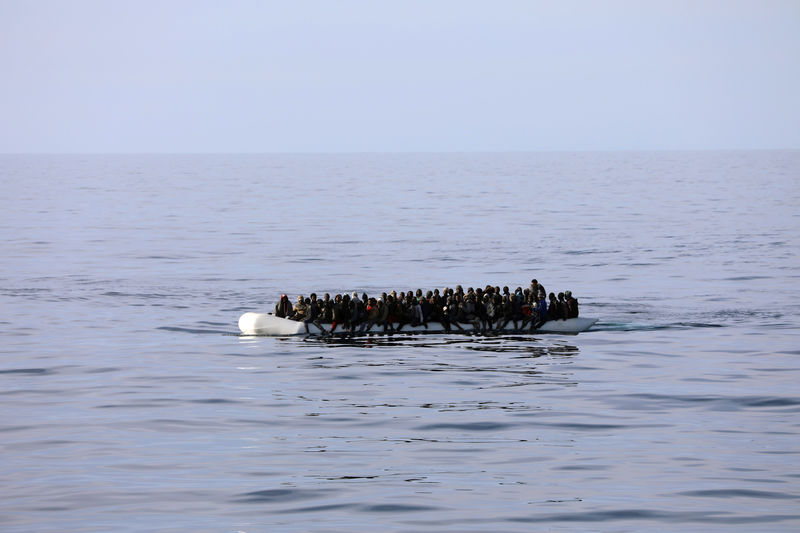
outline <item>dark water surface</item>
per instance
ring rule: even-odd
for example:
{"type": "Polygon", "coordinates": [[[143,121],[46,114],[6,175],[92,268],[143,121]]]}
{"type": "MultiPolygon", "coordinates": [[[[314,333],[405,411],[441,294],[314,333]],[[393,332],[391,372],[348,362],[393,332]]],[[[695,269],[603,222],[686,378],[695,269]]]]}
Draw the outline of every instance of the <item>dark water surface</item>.
{"type": "Polygon", "coordinates": [[[766,152],[176,156],[0,156],[0,450],[0,530],[9,532],[104,531],[710,531],[797,531],[800,526],[800,151],[766,152]],[[571,289],[581,302],[582,315],[600,318],[594,330],[575,336],[558,335],[485,337],[452,335],[373,337],[351,341],[237,336],[236,321],[244,310],[269,310],[280,293],[403,290],[460,285],[526,285],[536,276],[549,291],[571,289]]]}

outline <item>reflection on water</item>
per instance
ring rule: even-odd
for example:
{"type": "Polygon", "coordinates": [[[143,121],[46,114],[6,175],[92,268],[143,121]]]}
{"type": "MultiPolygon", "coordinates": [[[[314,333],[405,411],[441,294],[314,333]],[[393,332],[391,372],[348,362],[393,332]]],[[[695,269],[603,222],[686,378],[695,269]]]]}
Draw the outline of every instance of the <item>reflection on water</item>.
{"type": "Polygon", "coordinates": [[[418,334],[402,334],[348,337],[344,336],[332,336],[326,337],[312,336],[283,339],[304,344],[315,345],[331,348],[342,347],[367,348],[390,347],[410,347],[424,349],[459,348],[470,351],[525,354],[531,357],[540,357],[549,355],[568,356],[578,355],[580,350],[577,346],[560,342],[546,343],[535,337],[514,335],[502,336],[463,335],[456,334],[450,335],[418,334]]]}

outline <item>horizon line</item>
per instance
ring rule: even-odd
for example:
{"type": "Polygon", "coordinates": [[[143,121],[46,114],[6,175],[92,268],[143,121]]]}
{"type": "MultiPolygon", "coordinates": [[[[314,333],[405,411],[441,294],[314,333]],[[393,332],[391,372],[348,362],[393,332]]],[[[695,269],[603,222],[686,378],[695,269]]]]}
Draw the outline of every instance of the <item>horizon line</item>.
{"type": "Polygon", "coordinates": [[[371,155],[419,155],[456,154],[460,155],[479,154],[529,154],[538,153],[542,154],[555,153],[627,153],[636,152],[640,153],[655,152],[667,153],[672,152],[762,152],[799,151],[800,147],[790,148],[634,148],[612,149],[541,149],[519,150],[405,150],[401,151],[373,150],[326,151],[322,150],[258,151],[24,151],[10,152],[0,151],[0,155],[4,156],[37,155],[74,155],[78,156],[97,155],[371,155]]]}

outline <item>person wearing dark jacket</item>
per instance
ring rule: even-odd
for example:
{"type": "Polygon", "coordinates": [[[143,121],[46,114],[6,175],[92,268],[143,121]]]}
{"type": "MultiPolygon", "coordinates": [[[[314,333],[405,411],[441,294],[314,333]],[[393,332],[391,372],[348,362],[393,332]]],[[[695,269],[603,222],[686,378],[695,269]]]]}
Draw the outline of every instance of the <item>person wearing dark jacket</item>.
{"type": "Polygon", "coordinates": [[[331,308],[331,317],[332,315],[331,327],[329,331],[332,335],[338,324],[343,324],[345,320],[345,314],[343,300],[341,294],[337,294],[334,299],[331,308]]]}
{"type": "Polygon", "coordinates": [[[326,331],[320,322],[322,311],[320,307],[319,302],[316,298],[316,294],[312,294],[312,298],[306,300],[308,308],[308,313],[306,319],[303,321],[306,333],[310,333],[308,325],[310,323],[314,324],[322,333],[325,333],[326,331]]]}
{"type": "Polygon", "coordinates": [[[364,319],[365,309],[362,300],[358,296],[356,292],[354,291],[349,303],[350,309],[350,321],[348,330],[352,334],[356,331],[358,327],[364,319]]]}
{"type": "Polygon", "coordinates": [[[576,318],[579,316],[578,301],[577,299],[573,297],[571,291],[565,291],[565,299],[567,311],[567,318],[576,318]]]}
{"type": "Polygon", "coordinates": [[[322,312],[322,323],[331,323],[333,320],[333,300],[331,300],[329,293],[325,293],[324,298],[321,304],[322,312]]]}
{"type": "Polygon", "coordinates": [[[565,296],[563,292],[558,292],[558,302],[560,315],[562,320],[566,320],[568,317],[567,303],[565,300],[565,296]]]}
{"type": "Polygon", "coordinates": [[[557,320],[562,318],[561,309],[555,294],[551,292],[549,295],[549,301],[547,315],[547,320],[557,320]]]}
{"type": "Polygon", "coordinates": [[[290,318],[292,314],[292,306],[286,294],[282,294],[278,303],[276,304],[274,312],[274,316],[282,318],[290,318]]]}

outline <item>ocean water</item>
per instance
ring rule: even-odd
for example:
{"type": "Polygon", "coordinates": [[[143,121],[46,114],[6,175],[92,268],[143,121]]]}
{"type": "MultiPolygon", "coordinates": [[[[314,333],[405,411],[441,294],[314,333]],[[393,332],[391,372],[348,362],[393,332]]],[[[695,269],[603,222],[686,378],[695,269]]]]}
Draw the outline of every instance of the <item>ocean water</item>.
{"type": "Polygon", "coordinates": [[[246,531],[798,531],[800,519],[800,151],[722,152],[453,154],[193,155],[0,155],[0,530],[5,532],[246,531]],[[456,284],[526,286],[534,276],[550,291],[571,290],[581,301],[581,315],[600,318],[593,330],[577,335],[445,335],[373,337],[348,341],[238,336],[237,319],[246,310],[270,311],[279,294],[426,289],[456,284]]]}

